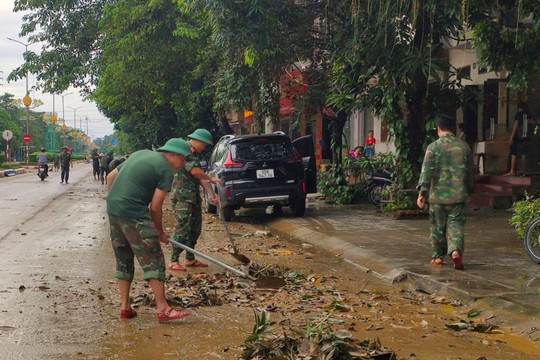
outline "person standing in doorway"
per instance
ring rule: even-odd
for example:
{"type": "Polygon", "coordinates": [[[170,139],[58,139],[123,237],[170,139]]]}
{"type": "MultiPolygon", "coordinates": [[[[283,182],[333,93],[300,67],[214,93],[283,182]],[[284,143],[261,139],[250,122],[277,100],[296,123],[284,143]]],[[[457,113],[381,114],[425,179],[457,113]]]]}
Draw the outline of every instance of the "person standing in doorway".
{"type": "Polygon", "coordinates": [[[160,243],[169,244],[169,239],[162,226],[162,207],[164,200],[171,188],[174,172],[183,168],[187,157],[190,153],[191,147],[185,140],[173,138],[155,152],[150,150],[141,150],[134,153],[124,162],[108,174],[107,183],[108,192],[107,203],[107,211],[109,219],[111,239],[116,259],[116,267],[115,278],[117,279],[121,298],[120,319],[129,319],[137,316],[130,303],[130,289],[134,276],[134,258],[136,257],[151,288],[154,294],[157,308],[157,319],[160,324],[183,318],[189,315],[187,311],[170,306],[166,299],[164,283],[165,279],[165,259],[160,243]]]}
{"type": "Polygon", "coordinates": [[[510,171],[503,176],[516,176],[517,161],[518,157],[522,157],[524,159],[529,149],[528,142],[529,140],[527,136],[529,121],[532,120],[532,116],[527,112],[525,103],[519,103],[517,111],[514,118],[514,124],[511,135],[509,140],[511,144],[510,149],[511,160],[510,171]]]}
{"type": "Polygon", "coordinates": [[[438,266],[443,264],[443,259],[446,254],[450,255],[453,261],[455,270],[463,270],[463,264],[462,258],[464,251],[464,227],[466,219],[465,204],[474,186],[474,166],[472,152],[467,143],[457,137],[452,133],[455,123],[453,118],[442,115],[437,118],[437,130],[439,138],[427,147],[418,186],[419,192],[417,204],[419,208],[423,209],[427,201],[429,204],[430,236],[432,251],[431,265],[438,266]]]}
{"type": "Polygon", "coordinates": [[[68,184],[69,175],[70,167],[73,168],[72,155],[68,152],[68,148],[69,147],[65,146],[62,149],[62,154],[60,155],[61,173],[61,183],[65,183],[68,184]]]}
{"type": "MultiPolygon", "coordinates": [[[[191,149],[190,153],[187,158],[185,168],[175,173],[171,195],[171,200],[177,221],[174,236],[175,241],[194,249],[201,233],[202,223],[202,216],[201,199],[199,185],[201,185],[209,195],[215,205],[219,205],[219,198],[214,192],[210,183],[218,184],[222,183],[221,179],[208,176],[202,169],[199,161],[196,156],[204,151],[208,145],[213,145],[211,133],[205,129],[198,129],[188,136],[191,149]]],[[[171,262],[169,269],[175,271],[187,271],[179,262],[179,257],[183,250],[172,245],[171,262]]],[[[208,265],[196,259],[193,253],[186,252],[184,265],[187,267],[207,267],[208,265]]]]}
{"type": "Polygon", "coordinates": [[[368,135],[364,149],[364,153],[366,157],[374,156],[375,154],[375,149],[376,139],[374,138],[374,134],[373,130],[368,130],[368,135]]]}

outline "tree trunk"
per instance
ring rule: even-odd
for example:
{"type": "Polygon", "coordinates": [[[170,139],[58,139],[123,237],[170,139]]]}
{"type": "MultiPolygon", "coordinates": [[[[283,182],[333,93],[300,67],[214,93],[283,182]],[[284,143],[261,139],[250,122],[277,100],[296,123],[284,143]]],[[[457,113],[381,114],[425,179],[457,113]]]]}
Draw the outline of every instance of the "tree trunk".
{"type": "Polygon", "coordinates": [[[348,115],[344,110],[339,110],[335,113],[337,114],[336,118],[332,122],[332,137],[334,146],[332,149],[332,156],[334,164],[341,164],[343,159],[342,142],[343,130],[347,120],[348,115]]]}
{"type": "Polygon", "coordinates": [[[254,114],[253,114],[255,129],[255,134],[257,134],[263,132],[264,128],[264,117],[263,119],[260,112],[259,101],[259,97],[257,93],[252,93],[251,96],[252,110],[254,114]]]}
{"type": "MultiPolygon", "coordinates": [[[[428,78],[419,67],[413,76],[412,81],[414,90],[408,97],[407,108],[408,106],[407,116],[408,134],[410,151],[408,160],[412,167],[413,174],[420,174],[421,162],[423,152],[422,144],[426,134],[425,130],[426,118],[426,114],[431,112],[426,109],[428,105],[427,97],[428,83],[428,78]]],[[[424,1],[421,1],[415,27],[414,46],[420,49],[429,39],[430,24],[429,17],[424,10],[424,1]]]]}
{"type": "Polygon", "coordinates": [[[225,111],[221,110],[217,112],[218,118],[218,120],[221,128],[224,134],[234,134],[234,132],[229,123],[229,120],[227,119],[225,111]]]}

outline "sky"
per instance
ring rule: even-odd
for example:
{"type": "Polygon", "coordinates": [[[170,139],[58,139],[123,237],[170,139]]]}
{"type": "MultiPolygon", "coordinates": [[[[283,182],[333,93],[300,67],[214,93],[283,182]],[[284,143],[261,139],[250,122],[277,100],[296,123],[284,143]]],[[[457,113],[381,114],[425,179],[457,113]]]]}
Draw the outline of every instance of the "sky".
{"type": "MultiPolygon", "coordinates": [[[[16,98],[24,98],[26,91],[26,83],[25,79],[7,83],[7,78],[13,69],[22,65],[25,46],[16,42],[8,40],[7,37],[27,44],[27,38],[20,38],[19,34],[22,26],[22,12],[13,13],[14,0],[0,0],[0,94],[10,93],[16,98]]],[[[76,128],[80,128],[81,120],[84,132],[94,140],[114,133],[113,126],[105,116],[101,114],[93,102],[84,101],[78,90],[71,88],[62,93],[64,100],[64,106],[62,110],[62,97],[57,94],[54,98],[54,109],[59,119],[63,119],[65,114],[66,125],[73,127],[76,119],[76,128]],[[88,118],[88,133],[86,122],[88,118]]],[[[40,112],[53,112],[53,95],[30,91],[30,96],[40,100],[45,104],[33,110],[40,112]]],[[[39,52],[42,47],[38,43],[27,46],[29,51],[39,52]]],[[[35,83],[35,77],[29,73],[28,83],[30,89],[35,83]]]]}

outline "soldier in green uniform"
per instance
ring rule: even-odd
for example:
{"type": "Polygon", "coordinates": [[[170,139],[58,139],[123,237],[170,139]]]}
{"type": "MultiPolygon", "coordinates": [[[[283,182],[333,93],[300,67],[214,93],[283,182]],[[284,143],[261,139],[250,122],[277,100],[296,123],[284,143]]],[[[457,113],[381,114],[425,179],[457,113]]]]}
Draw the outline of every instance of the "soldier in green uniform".
{"type": "MultiPolygon", "coordinates": [[[[198,129],[188,136],[191,147],[191,153],[187,158],[186,164],[184,168],[176,173],[174,177],[171,194],[171,202],[176,215],[177,223],[174,236],[174,240],[191,248],[195,248],[198,239],[201,233],[202,223],[202,219],[201,198],[199,190],[199,184],[203,187],[212,199],[215,204],[219,204],[219,197],[214,193],[210,183],[217,183],[221,184],[221,179],[208,176],[201,168],[200,163],[196,155],[203,152],[207,145],[213,145],[211,133],[205,129],[198,129]]],[[[169,269],[175,271],[186,271],[185,267],[179,264],[179,259],[182,249],[172,246],[171,261],[169,269]]],[[[186,259],[184,263],[186,267],[206,267],[208,265],[196,259],[192,253],[186,252],[186,259]]]]}
{"type": "Polygon", "coordinates": [[[62,154],[60,155],[61,173],[61,183],[65,183],[68,184],[69,175],[70,167],[73,167],[72,159],[71,155],[68,151],[67,145],[62,148],[62,154]]]}
{"type": "Polygon", "coordinates": [[[418,186],[419,192],[417,204],[420,208],[424,207],[426,200],[429,204],[429,211],[432,251],[431,265],[438,266],[443,264],[443,258],[446,254],[450,255],[454,263],[454,269],[463,269],[462,257],[464,250],[464,228],[466,217],[464,209],[465,204],[474,186],[474,165],[471,150],[467,143],[455,136],[452,132],[455,123],[453,118],[446,116],[440,116],[437,120],[437,128],[439,139],[430,144],[426,151],[418,186]]]}
{"type": "Polygon", "coordinates": [[[182,168],[191,149],[189,143],[181,139],[172,139],[156,151],[141,150],[134,153],[107,176],[107,187],[109,191],[107,199],[107,211],[109,218],[111,239],[116,259],[116,268],[115,277],[118,281],[122,307],[120,319],[134,318],[138,314],[131,308],[129,295],[131,283],[134,277],[134,258],[136,257],[144,273],[144,279],[148,281],[154,294],[157,308],[157,320],[162,323],[189,316],[189,312],[170,306],[166,299],[164,286],[165,276],[165,260],[160,243],[169,244],[169,239],[162,226],[162,204],[171,186],[174,172],[182,168]]]}

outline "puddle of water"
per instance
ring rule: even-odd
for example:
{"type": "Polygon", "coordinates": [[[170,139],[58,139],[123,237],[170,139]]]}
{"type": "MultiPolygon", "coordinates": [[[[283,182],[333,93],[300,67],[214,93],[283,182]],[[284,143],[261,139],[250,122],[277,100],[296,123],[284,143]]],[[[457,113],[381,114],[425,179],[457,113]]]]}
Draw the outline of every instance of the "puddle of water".
{"type": "Polygon", "coordinates": [[[495,335],[487,335],[490,336],[485,338],[492,341],[497,341],[504,342],[517,351],[533,355],[540,355],[540,345],[533,342],[529,340],[522,336],[518,336],[511,334],[499,334],[495,335]]]}

